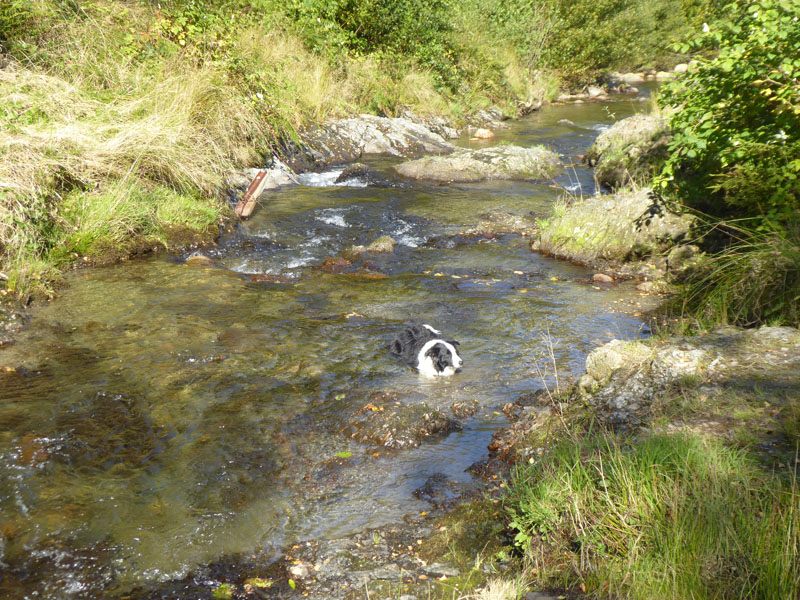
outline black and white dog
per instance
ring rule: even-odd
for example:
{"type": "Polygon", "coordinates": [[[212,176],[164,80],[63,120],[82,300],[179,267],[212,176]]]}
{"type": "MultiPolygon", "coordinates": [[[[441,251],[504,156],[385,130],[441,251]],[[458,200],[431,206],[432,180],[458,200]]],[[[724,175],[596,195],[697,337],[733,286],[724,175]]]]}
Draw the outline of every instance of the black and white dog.
{"type": "Polygon", "coordinates": [[[441,332],[426,324],[420,326],[414,325],[401,332],[392,343],[390,347],[392,354],[398,357],[427,377],[450,376],[460,369],[463,363],[462,359],[457,350],[458,342],[445,340],[441,337],[441,332]]]}

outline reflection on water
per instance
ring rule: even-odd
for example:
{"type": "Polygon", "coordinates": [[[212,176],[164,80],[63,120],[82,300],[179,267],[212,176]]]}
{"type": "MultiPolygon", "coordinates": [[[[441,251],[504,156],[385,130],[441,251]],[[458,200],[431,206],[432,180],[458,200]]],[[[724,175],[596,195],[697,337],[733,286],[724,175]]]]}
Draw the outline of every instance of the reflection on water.
{"type": "MultiPolygon", "coordinates": [[[[468,466],[483,456],[492,432],[503,422],[495,410],[521,393],[543,387],[536,370],[550,369],[544,339],[552,339],[560,375],[580,373],[586,353],[609,338],[639,336],[642,323],[609,308],[626,290],[597,290],[574,279],[588,275],[587,270],[532,254],[521,236],[501,235],[433,244],[458,234],[488,213],[547,214],[561,186],[593,192],[591,172],[575,165],[553,185],[507,182],[461,186],[332,187],[333,175],[306,176],[307,186],[284,189],[210,253],[217,265],[200,265],[163,257],[73,274],[61,300],[34,309],[33,321],[14,346],[0,352],[0,365],[15,368],[0,375],[0,589],[6,597],[109,597],[148,583],[181,577],[197,565],[225,555],[258,550],[269,556],[285,543],[316,536],[335,536],[388,522],[429,506],[411,493],[433,475],[469,486],[468,466]],[[393,393],[399,403],[423,403],[447,412],[454,403],[478,403],[480,411],[463,421],[463,431],[433,439],[413,450],[393,451],[355,443],[341,431],[376,391],[393,393]],[[393,360],[386,349],[394,334],[408,322],[428,322],[460,341],[466,368],[447,381],[426,381],[393,360]],[[370,269],[387,275],[377,280],[323,272],[314,266],[354,244],[367,244],[384,234],[399,241],[395,253],[369,256],[370,269]],[[244,274],[281,275],[282,282],[252,282],[244,274]]],[[[550,108],[500,133],[500,140],[525,145],[545,143],[568,157],[583,150],[611,118],[601,104],[550,108]],[[557,124],[568,117],[575,126],[557,124]]],[[[386,160],[370,163],[390,180],[386,160]]],[[[637,106],[613,104],[619,118],[637,106]]]]}

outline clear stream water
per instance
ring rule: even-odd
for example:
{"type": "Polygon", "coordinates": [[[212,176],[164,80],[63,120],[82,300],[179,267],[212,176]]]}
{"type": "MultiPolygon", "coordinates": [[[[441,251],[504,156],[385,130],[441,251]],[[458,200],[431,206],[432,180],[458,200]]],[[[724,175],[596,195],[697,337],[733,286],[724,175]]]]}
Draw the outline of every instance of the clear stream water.
{"type": "MultiPolygon", "coordinates": [[[[491,434],[507,421],[498,409],[523,393],[541,389],[553,374],[544,339],[551,336],[560,377],[580,373],[587,353],[607,340],[645,335],[642,319],[613,310],[617,300],[636,295],[629,285],[600,290],[583,281],[591,271],[529,252],[527,240],[514,234],[474,240],[454,236],[489,212],[546,215],[561,191],[554,183],[495,182],[472,185],[433,186],[388,180],[385,186],[332,186],[335,173],[302,176],[306,185],[282,189],[208,253],[218,266],[193,265],[181,257],[163,256],[72,273],[60,300],[34,308],[31,323],[12,346],[0,351],[0,365],[17,371],[0,373],[0,598],[107,598],[185,576],[199,565],[241,552],[277,556],[282,546],[303,539],[338,536],[391,522],[431,506],[412,493],[433,475],[446,477],[454,496],[471,483],[466,467],[486,456],[491,434]],[[463,421],[463,431],[430,439],[416,449],[392,450],[353,442],[340,430],[375,392],[392,392],[403,402],[424,402],[447,411],[454,402],[478,402],[481,410],[463,421]],[[428,322],[461,342],[464,371],[447,381],[426,381],[391,358],[386,348],[395,333],[409,322],[428,322]],[[323,272],[314,266],[354,244],[367,244],[384,234],[400,242],[394,254],[369,257],[385,279],[364,280],[323,272]],[[244,274],[278,274],[285,282],[251,282],[244,274]]],[[[615,102],[552,107],[513,124],[490,143],[546,144],[568,161],[614,120],[645,110],[645,103],[615,102]],[[576,126],[557,124],[566,117],[576,126]]],[[[576,164],[556,184],[588,194],[594,191],[590,170],[576,164]]],[[[392,162],[383,158],[370,163],[387,174],[392,162]]]]}

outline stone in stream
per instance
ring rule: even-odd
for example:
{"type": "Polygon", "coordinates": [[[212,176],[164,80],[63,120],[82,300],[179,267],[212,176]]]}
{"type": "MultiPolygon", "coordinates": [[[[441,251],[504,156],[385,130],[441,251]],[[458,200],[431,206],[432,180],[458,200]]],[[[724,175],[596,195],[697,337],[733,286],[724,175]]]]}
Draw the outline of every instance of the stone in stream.
{"type": "Polygon", "coordinates": [[[341,253],[342,257],[350,261],[358,260],[363,254],[370,253],[379,253],[386,254],[393,253],[397,242],[389,236],[382,236],[374,240],[369,246],[355,245],[341,253]]]}
{"type": "Polygon", "coordinates": [[[398,449],[416,448],[427,438],[437,435],[445,435],[462,429],[461,424],[445,414],[439,408],[432,408],[423,402],[417,403],[403,404],[395,393],[373,393],[367,403],[353,415],[341,431],[350,438],[362,443],[366,443],[398,449]]]}
{"type": "Polygon", "coordinates": [[[216,266],[216,263],[209,257],[205,255],[201,254],[196,254],[189,257],[185,260],[185,264],[191,266],[196,266],[209,267],[216,266]]]}
{"type": "Polygon", "coordinates": [[[481,140],[487,140],[495,137],[494,133],[490,130],[485,128],[479,128],[473,132],[471,137],[481,140]]]}
{"type": "Polygon", "coordinates": [[[653,212],[654,202],[648,188],[632,192],[619,192],[613,195],[595,195],[569,205],[563,215],[548,219],[546,225],[532,241],[531,246],[532,250],[602,269],[606,268],[605,263],[616,264],[641,258],[654,256],[669,250],[675,243],[687,234],[693,219],[687,214],[675,214],[666,210],[653,212]]]}
{"type": "Polygon", "coordinates": [[[407,178],[437,182],[467,183],[488,180],[540,180],[549,179],[562,171],[562,166],[556,154],[542,147],[522,148],[523,147],[501,145],[474,151],[465,149],[456,152],[448,156],[428,157],[400,164],[394,167],[398,174],[407,178]]]}
{"type": "Polygon", "coordinates": [[[595,283],[614,284],[614,278],[610,276],[603,273],[597,273],[593,275],[593,280],[595,283]]]}
{"type": "Polygon", "coordinates": [[[368,178],[372,171],[369,167],[361,163],[354,163],[347,166],[337,178],[334,182],[336,184],[344,183],[354,179],[364,179],[368,178]]]}

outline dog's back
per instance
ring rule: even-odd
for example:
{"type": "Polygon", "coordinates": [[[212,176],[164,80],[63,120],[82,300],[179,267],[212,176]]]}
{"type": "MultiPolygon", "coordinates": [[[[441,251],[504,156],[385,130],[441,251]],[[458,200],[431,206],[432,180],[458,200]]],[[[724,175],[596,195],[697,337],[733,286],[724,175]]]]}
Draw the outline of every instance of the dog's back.
{"type": "Polygon", "coordinates": [[[437,335],[433,329],[425,326],[413,325],[402,331],[395,339],[392,343],[390,349],[393,354],[401,359],[408,365],[416,368],[418,365],[418,354],[422,347],[430,340],[436,339],[437,335]]]}

